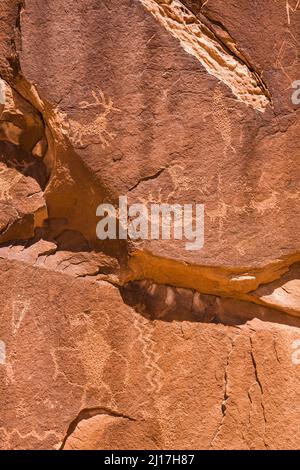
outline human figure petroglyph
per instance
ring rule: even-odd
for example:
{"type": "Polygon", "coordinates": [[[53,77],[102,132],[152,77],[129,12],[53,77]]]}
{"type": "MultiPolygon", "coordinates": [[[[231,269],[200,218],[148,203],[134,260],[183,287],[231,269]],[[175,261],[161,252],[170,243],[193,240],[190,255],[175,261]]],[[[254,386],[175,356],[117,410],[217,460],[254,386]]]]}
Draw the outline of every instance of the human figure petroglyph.
{"type": "Polygon", "coordinates": [[[108,118],[111,113],[115,112],[119,113],[121,109],[115,108],[111,97],[106,98],[102,90],[95,91],[92,91],[93,100],[91,102],[87,101],[83,101],[79,103],[79,108],[83,111],[91,109],[102,109],[102,111],[95,120],[84,124],[72,119],[69,120],[69,128],[71,139],[74,141],[75,145],[82,146],[88,145],[92,139],[95,144],[98,137],[103,148],[105,148],[109,146],[116,136],[115,133],[108,130],[108,118]]]}

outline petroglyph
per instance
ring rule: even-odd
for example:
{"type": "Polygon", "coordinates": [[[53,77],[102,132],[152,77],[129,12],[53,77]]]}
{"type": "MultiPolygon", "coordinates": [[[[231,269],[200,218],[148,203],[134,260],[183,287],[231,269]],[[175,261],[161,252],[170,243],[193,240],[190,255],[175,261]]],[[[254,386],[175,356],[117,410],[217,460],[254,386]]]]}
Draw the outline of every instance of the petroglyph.
{"type": "Polygon", "coordinates": [[[289,38],[284,40],[281,45],[275,62],[276,67],[281,70],[283,74],[287,77],[290,82],[294,81],[293,80],[289,73],[289,69],[294,67],[297,64],[299,56],[298,52],[298,48],[296,39],[292,33],[288,31],[289,38]]]}
{"type": "Polygon", "coordinates": [[[173,164],[171,164],[166,170],[170,177],[172,182],[173,189],[169,194],[167,200],[168,203],[170,199],[174,197],[178,198],[178,194],[179,195],[183,192],[188,190],[189,188],[189,178],[184,173],[185,168],[183,164],[177,163],[173,164]]]}
{"type": "Polygon", "coordinates": [[[2,365],[6,364],[6,345],[4,341],[0,340],[0,365],[2,365]]]}
{"type": "Polygon", "coordinates": [[[138,201],[146,205],[151,203],[164,204],[172,204],[172,200],[176,200],[185,193],[189,189],[189,185],[190,181],[189,176],[185,174],[185,165],[179,162],[172,163],[161,171],[161,174],[167,175],[167,176],[171,181],[171,189],[165,197],[162,193],[163,189],[159,184],[156,190],[156,188],[149,190],[148,192],[144,190],[142,196],[138,195],[138,201]]]}
{"type": "Polygon", "coordinates": [[[15,435],[24,440],[32,437],[38,441],[42,441],[49,437],[54,437],[59,438],[60,436],[54,431],[42,431],[41,434],[37,433],[35,430],[25,433],[20,432],[18,429],[12,429],[11,431],[7,431],[4,427],[0,427],[0,431],[3,432],[6,438],[6,442],[9,443],[10,439],[15,435]]]}
{"type": "Polygon", "coordinates": [[[102,90],[92,91],[93,101],[82,101],[79,105],[80,110],[84,111],[86,110],[97,109],[102,110],[95,120],[84,123],[71,119],[65,123],[71,139],[76,146],[84,147],[92,143],[98,143],[100,142],[102,147],[105,148],[109,146],[116,136],[114,132],[109,131],[108,127],[109,123],[108,119],[111,113],[115,112],[117,113],[121,112],[118,108],[114,107],[113,101],[111,97],[106,98],[102,90]]]}
{"type": "Polygon", "coordinates": [[[18,300],[17,300],[13,302],[12,321],[12,326],[13,334],[17,333],[23,321],[24,320],[30,306],[30,301],[18,300]]]}
{"type": "Polygon", "coordinates": [[[229,113],[224,102],[224,97],[222,91],[218,88],[216,88],[213,95],[213,105],[212,116],[214,125],[220,134],[224,143],[225,147],[224,153],[226,154],[230,150],[236,154],[236,149],[232,146],[232,126],[229,113]]]}
{"type": "Polygon", "coordinates": [[[241,53],[238,58],[235,54],[229,52],[222,42],[221,43],[208,27],[203,23],[178,0],[139,0],[144,6],[162,25],[171,34],[178,39],[184,50],[198,59],[208,73],[214,76],[228,86],[239,100],[263,113],[270,102],[270,98],[265,86],[257,73],[253,72],[248,66],[246,62],[241,60],[241,53]]]}
{"type": "Polygon", "coordinates": [[[251,201],[251,207],[256,210],[260,214],[258,215],[263,215],[266,211],[274,209],[277,207],[278,195],[279,197],[278,193],[272,192],[269,197],[261,201],[251,201]]]}
{"type": "Polygon", "coordinates": [[[295,3],[293,5],[293,0],[286,0],[286,5],[287,17],[288,25],[291,25],[291,14],[296,13],[300,6],[300,0],[294,0],[295,3]]]}
{"type": "Polygon", "coordinates": [[[142,353],[145,359],[145,367],[147,371],[146,376],[147,381],[150,386],[150,392],[156,395],[160,391],[163,385],[164,375],[164,371],[158,366],[160,356],[155,350],[155,343],[153,339],[154,326],[153,323],[146,319],[141,316],[136,316],[134,321],[134,325],[138,333],[138,340],[142,345],[142,353]]]}

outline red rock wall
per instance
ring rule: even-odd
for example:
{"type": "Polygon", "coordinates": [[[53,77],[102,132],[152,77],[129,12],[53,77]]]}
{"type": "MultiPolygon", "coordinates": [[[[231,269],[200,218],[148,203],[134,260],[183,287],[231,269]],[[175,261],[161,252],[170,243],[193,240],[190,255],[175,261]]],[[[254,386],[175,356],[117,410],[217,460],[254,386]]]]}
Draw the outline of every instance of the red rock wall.
{"type": "Polygon", "coordinates": [[[48,0],[1,0],[0,8],[0,199],[0,449],[299,449],[300,333],[300,250],[299,210],[300,104],[295,91],[299,73],[300,3],[295,0],[252,2],[244,0],[48,0]],[[118,206],[119,196],[127,196],[128,203],[203,204],[205,215],[204,248],[189,252],[183,239],[98,240],[96,207],[103,203],[118,206]]]}

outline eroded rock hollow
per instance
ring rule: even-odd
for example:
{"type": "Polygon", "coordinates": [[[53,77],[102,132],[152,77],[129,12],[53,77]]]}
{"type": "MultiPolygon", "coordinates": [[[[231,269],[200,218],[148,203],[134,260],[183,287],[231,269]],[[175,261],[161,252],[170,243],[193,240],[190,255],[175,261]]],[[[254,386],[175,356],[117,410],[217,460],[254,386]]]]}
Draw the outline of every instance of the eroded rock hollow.
{"type": "Polygon", "coordinates": [[[0,0],[0,449],[298,449],[300,445],[300,230],[299,226],[300,142],[300,2],[289,0],[254,2],[238,0],[0,0]],[[190,251],[183,237],[121,237],[98,237],[99,205],[114,207],[118,226],[122,225],[119,203],[121,197],[130,205],[175,207],[199,204],[204,208],[203,246],[190,251]]]}

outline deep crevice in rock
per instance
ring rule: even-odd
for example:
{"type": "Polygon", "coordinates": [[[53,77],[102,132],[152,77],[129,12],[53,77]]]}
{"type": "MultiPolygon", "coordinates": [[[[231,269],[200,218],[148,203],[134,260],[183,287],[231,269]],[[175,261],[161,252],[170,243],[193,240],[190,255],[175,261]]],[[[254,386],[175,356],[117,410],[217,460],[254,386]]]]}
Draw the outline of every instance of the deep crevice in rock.
{"type": "Polygon", "coordinates": [[[95,407],[93,408],[88,408],[81,410],[77,416],[70,424],[60,447],[59,450],[64,450],[64,448],[68,439],[73,433],[76,429],[78,425],[81,421],[86,420],[98,415],[110,416],[116,418],[121,418],[132,421],[136,421],[137,420],[126,415],[109,409],[105,407],[95,407]]]}
{"type": "Polygon", "coordinates": [[[279,311],[253,303],[223,296],[218,296],[203,294],[191,289],[177,288],[170,285],[164,285],[144,280],[146,281],[132,282],[119,288],[124,302],[129,305],[146,318],[152,320],[169,322],[176,321],[183,321],[204,323],[219,324],[230,326],[243,325],[256,318],[264,322],[268,322],[296,327],[300,327],[300,318],[294,317],[279,311]]]}

